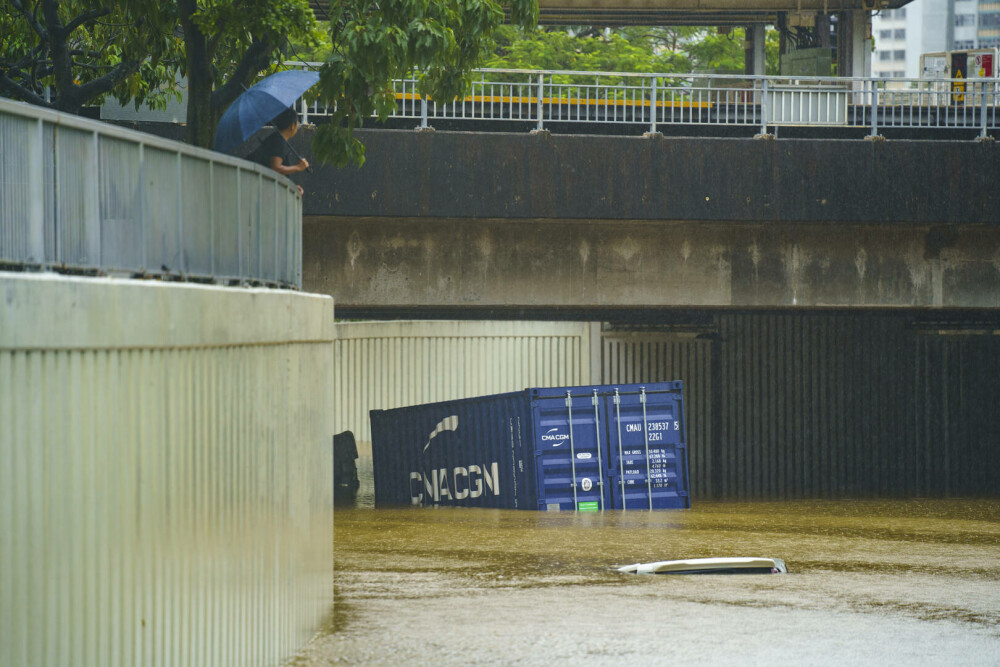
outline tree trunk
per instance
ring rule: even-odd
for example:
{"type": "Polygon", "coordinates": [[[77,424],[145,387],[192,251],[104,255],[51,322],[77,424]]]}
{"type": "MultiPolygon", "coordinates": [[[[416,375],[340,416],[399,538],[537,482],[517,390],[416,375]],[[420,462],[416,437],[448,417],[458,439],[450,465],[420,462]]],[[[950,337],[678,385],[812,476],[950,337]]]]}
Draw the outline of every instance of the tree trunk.
{"type": "Polygon", "coordinates": [[[219,119],[212,106],[212,94],[214,83],[211,55],[209,51],[207,38],[192,20],[197,8],[197,0],[178,0],[179,17],[184,33],[188,85],[187,96],[187,112],[186,141],[190,144],[206,148],[212,147],[216,125],[219,119]]]}

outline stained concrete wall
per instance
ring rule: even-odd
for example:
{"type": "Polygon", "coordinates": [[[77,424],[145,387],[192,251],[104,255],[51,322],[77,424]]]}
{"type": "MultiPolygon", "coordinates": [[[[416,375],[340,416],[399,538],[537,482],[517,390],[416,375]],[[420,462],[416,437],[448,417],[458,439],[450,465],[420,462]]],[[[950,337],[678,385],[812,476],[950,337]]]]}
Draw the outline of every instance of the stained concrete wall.
{"type": "Polygon", "coordinates": [[[369,158],[362,169],[321,169],[305,179],[303,271],[305,289],[334,295],[342,313],[379,308],[569,308],[675,306],[851,306],[998,307],[1000,294],[1000,147],[972,142],[886,142],[798,140],[681,139],[384,131],[362,133],[369,158]]]}
{"type": "Polygon", "coordinates": [[[377,307],[448,307],[561,308],[677,306],[857,306],[1000,307],[1000,229],[982,224],[941,229],[923,226],[642,222],[362,218],[312,217],[304,221],[304,281],[306,290],[334,295],[342,312],[377,307]]]}

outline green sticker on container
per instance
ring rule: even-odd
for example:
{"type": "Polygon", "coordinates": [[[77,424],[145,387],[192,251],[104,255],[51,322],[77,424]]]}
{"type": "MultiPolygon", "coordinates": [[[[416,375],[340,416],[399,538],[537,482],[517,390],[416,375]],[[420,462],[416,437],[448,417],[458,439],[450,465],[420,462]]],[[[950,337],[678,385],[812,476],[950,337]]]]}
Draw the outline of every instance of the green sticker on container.
{"type": "Polygon", "coordinates": [[[585,502],[578,502],[578,511],[583,512],[594,512],[599,511],[599,503],[596,501],[589,501],[585,502]]]}

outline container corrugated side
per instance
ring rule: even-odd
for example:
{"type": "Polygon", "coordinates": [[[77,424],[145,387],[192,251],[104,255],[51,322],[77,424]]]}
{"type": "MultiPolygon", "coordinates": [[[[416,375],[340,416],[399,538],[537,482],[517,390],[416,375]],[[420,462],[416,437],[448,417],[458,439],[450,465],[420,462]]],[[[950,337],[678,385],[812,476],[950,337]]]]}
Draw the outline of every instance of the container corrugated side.
{"type": "Polygon", "coordinates": [[[435,505],[439,504],[516,509],[532,507],[535,494],[530,405],[525,391],[386,410],[371,410],[372,448],[376,505],[435,505]]]}

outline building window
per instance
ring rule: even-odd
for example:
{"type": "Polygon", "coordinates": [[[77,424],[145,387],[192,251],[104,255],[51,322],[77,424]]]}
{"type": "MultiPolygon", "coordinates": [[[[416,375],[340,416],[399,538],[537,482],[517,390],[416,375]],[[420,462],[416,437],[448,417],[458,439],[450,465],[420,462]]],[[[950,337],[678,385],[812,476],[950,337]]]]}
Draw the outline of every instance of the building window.
{"type": "Polygon", "coordinates": [[[974,26],[976,23],[976,18],[974,14],[957,14],[954,18],[954,22],[955,26],[959,27],[964,26],[974,26]]]}
{"type": "Polygon", "coordinates": [[[892,30],[880,30],[878,34],[878,38],[882,40],[886,40],[891,39],[892,34],[892,30]]]}
{"type": "Polygon", "coordinates": [[[879,61],[885,62],[892,60],[892,51],[880,51],[878,53],[879,61]]]}
{"type": "Polygon", "coordinates": [[[957,50],[964,50],[971,49],[975,48],[975,40],[959,40],[955,42],[954,48],[957,50]]]}
{"type": "Polygon", "coordinates": [[[991,13],[987,14],[980,14],[980,26],[1000,26],[1000,13],[991,13]]]}
{"type": "Polygon", "coordinates": [[[905,29],[898,29],[894,30],[893,38],[896,39],[905,39],[905,29]]]}
{"type": "Polygon", "coordinates": [[[905,60],[906,54],[906,50],[895,50],[891,53],[893,53],[893,60],[905,60]]]}

